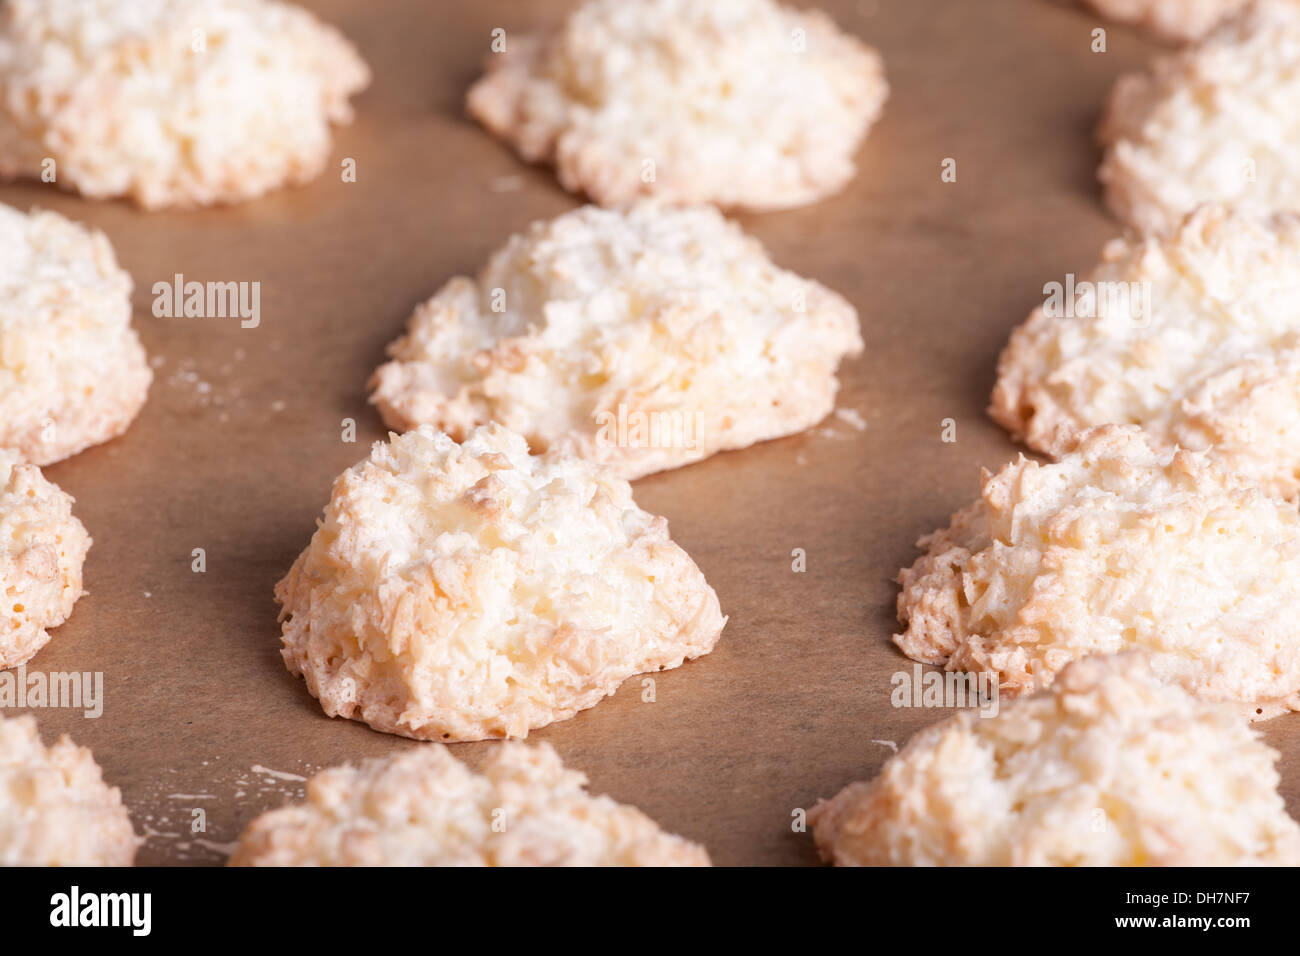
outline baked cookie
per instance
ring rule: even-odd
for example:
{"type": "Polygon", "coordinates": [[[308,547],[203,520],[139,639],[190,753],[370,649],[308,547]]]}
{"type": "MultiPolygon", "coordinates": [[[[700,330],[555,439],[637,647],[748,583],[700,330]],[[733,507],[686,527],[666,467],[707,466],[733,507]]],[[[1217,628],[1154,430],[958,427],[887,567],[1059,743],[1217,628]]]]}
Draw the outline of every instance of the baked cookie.
{"type": "Polygon", "coordinates": [[[839,865],[926,866],[1147,866],[1300,865],[1300,826],[1288,816],[1278,789],[1277,753],[1263,743],[1259,734],[1222,707],[1209,705],[1150,677],[1140,655],[1083,659],[1066,667],[1051,690],[1009,704],[991,719],[966,710],[917,734],[870,783],[854,783],[808,814],[821,855],[839,865]]]}
{"type": "Polygon", "coordinates": [[[123,433],[144,403],[152,375],[143,349],[131,325],[131,277],[117,265],[110,242],[102,235],[51,212],[24,214],[0,203],[0,447],[36,464],[50,464],[123,433]]]}
{"type": "Polygon", "coordinates": [[[1199,39],[1244,10],[1252,0],[1081,0],[1086,4],[1104,16],[1121,23],[1137,25],[1163,40],[1173,43],[1182,43],[1199,39]]]}
{"type": "Polygon", "coordinates": [[[145,208],[200,206],[251,199],[278,187],[306,182],[322,172],[330,146],[330,124],[350,121],[349,97],[368,85],[368,68],[343,36],[301,8],[269,0],[11,0],[0,7],[0,176],[52,177],[60,186],[95,198],[127,196],[145,208]]]}
{"type": "Polygon", "coordinates": [[[359,719],[378,730],[424,739],[464,740],[516,736],[592,707],[633,674],[672,668],[711,651],[725,623],[715,593],[686,553],[669,539],[666,521],[636,507],[628,483],[592,463],[556,451],[534,458],[522,437],[494,424],[471,431],[461,445],[426,426],[374,446],[371,456],[339,477],[313,540],[275,590],[282,607],[284,659],[330,715],[359,719]]]}
{"type": "Polygon", "coordinates": [[[853,156],[889,94],[881,59],[874,50],[842,31],[821,11],[786,7],[770,0],[588,0],[556,30],[536,35],[505,37],[505,49],[488,55],[485,76],[468,92],[468,112],[491,131],[514,146],[526,161],[554,163],[562,186],[607,206],[651,195],[670,203],[705,203],[758,210],[796,206],[816,201],[842,189],[854,174],[853,156]]]}
{"type": "Polygon", "coordinates": [[[1045,688],[1068,662],[1087,655],[1133,649],[1150,650],[1152,673],[1205,699],[1232,702],[1254,719],[1300,708],[1300,515],[1294,506],[1222,471],[1202,453],[1159,450],[1134,426],[1105,426],[1082,434],[1077,447],[1055,464],[1043,465],[1021,458],[992,475],[984,473],[982,499],[954,515],[950,526],[925,537],[917,545],[928,553],[900,575],[899,617],[907,629],[893,640],[910,658],[956,670],[994,673],[1005,695],[1045,688]]]}
{"type": "Polygon", "coordinates": [[[994,419],[1036,450],[1058,457],[1085,428],[1106,423],[1138,423],[1164,448],[1210,449],[1224,467],[1265,487],[1272,494],[1290,498],[1300,495],[1300,322],[1300,214],[1254,216],[1211,205],[1195,212],[1171,236],[1137,241],[1114,240],[1103,249],[1102,262],[1082,284],[1075,304],[1055,296],[1013,333],[1001,357],[990,412],[994,419]]]}
{"type": "Polygon", "coordinates": [[[629,479],[806,429],[832,412],[838,385],[835,375],[840,360],[863,349],[855,310],[847,301],[819,284],[773,266],[759,243],[710,207],[676,209],[643,202],[623,212],[586,207],[532,226],[493,255],[477,279],[456,277],[416,310],[405,335],[389,347],[390,360],[371,377],[372,397],[388,426],[401,431],[428,423],[458,438],[475,426],[494,420],[524,435],[535,450],[562,448],[609,466],[629,479]]]}
{"type": "Polygon", "coordinates": [[[106,784],[90,750],[75,745],[66,735],[47,748],[40,739],[35,719],[29,716],[0,719],[0,866],[130,866],[142,840],[136,836],[118,790],[106,784]]]}
{"type": "Polygon", "coordinates": [[[665,832],[638,809],[587,793],[585,775],[565,768],[552,747],[509,742],[496,746],[479,773],[475,773],[439,745],[420,746],[383,759],[329,769],[314,776],[307,785],[307,803],[261,814],[244,832],[229,865],[244,866],[709,866],[705,848],[665,832]]]}
{"type": "Polygon", "coordinates": [[[1106,151],[1099,173],[1112,211],[1143,232],[1171,231],[1198,204],[1215,201],[1249,204],[1264,210],[1300,210],[1300,128],[1294,121],[1300,110],[1300,73],[1294,67],[1300,56],[1300,4],[1294,0],[1261,0],[1241,16],[1194,47],[1156,60],[1149,72],[1122,76],[1114,87],[1097,135],[1106,151]]]}
{"type": "Polygon", "coordinates": [[[72,497],[44,478],[38,466],[17,463],[9,452],[0,451],[0,583],[5,597],[0,605],[0,669],[14,667],[27,661],[51,639],[47,629],[58,626],[68,618],[82,593],[82,567],[92,541],[81,522],[72,514],[72,497]]]}

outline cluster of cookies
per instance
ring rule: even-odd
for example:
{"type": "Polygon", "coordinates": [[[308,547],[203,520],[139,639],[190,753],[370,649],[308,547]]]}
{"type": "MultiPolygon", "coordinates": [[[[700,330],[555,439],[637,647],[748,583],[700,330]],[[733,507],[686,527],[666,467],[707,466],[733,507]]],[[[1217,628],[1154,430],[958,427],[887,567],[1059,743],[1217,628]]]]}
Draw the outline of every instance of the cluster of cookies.
{"type": "MultiPolygon", "coordinates": [[[[371,399],[394,434],[336,480],[316,534],[278,586],[285,662],[329,713],[431,744],[313,777],[305,804],[268,812],[250,824],[230,862],[240,865],[709,865],[706,851],[586,787],[549,747],[504,741],[475,773],[441,743],[517,737],[595,706],[631,675],[677,667],[712,651],[726,623],[717,595],[660,518],[636,506],[629,480],[812,427],[834,408],[839,363],[863,350],[855,308],[829,288],[784,270],[715,207],[775,209],[820,200],[848,183],[854,153],[888,96],[880,56],[818,14],[763,0],[588,0],[554,31],[509,40],[468,94],[468,111],[530,161],[554,163],[561,183],[595,202],[512,237],[475,277],[453,278],[419,308],[370,381],[371,399]]],[[[1300,707],[1300,516],[1300,440],[1289,437],[1288,409],[1300,410],[1297,292],[1287,285],[1297,248],[1287,155],[1265,149],[1286,138],[1233,112],[1284,124],[1293,95],[1300,3],[1263,0],[1205,41],[1118,88],[1104,127],[1109,200],[1146,237],[1109,246],[1096,280],[1154,285],[1149,308],[1064,318],[1042,308],[1015,334],[1002,359],[993,416],[1054,463],[1021,460],[984,479],[982,498],[920,544],[928,553],[901,576],[899,648],[917,661],[996,674],[1002,693],[1027,695],[987,721],[966,712],[918,735],[871,784],[855,784],[811,812],[818,848],[838,864],[1300,863],[1300,832],[1276,792],[1275,756],[1244,721],[1300,707]],[[1249,186],[1227,182],[1234,147],[1257,159],[1249,186]],[[1226,67],[1255,56],[1248,84],[1226,67]],[[1224,144],[1233,122],[1255,138],[1224,144]]],[[[239,201],[314,176],[368,69],[339,33],[275,0],[148,0],[125,9],[102,0],[14,0],[0,12],[0,175],[38,175],[53,161],[60,184],[89,196],[128,196],[147,208],[239,201]]],[[[0,369],[10,380],[0,441],[8,476],[0,507],[9,632],[0,635],[0,666],[28,660],[72,610],[90,537],[37,467],[122,432],[144,402],[150,371],[129,323],[129,282],[105,239],[55,215],[0,210],[0,369]]],[[[0,862],[129,864],[138,842],[119,796],[68,740],[46,749],[26,718],[0,722],[0,862]]],[[[1232,13],[1226,2],[1179,21],[1161,3],[1095,4],[1168,33],[1199,31],[1232,13]]]]}
{"type": "MultiPolygon", "coordinates": [[[[299,8],[264,0],[12,0],[0,6],[0,177],[36,177],[92,197],[128,197],[147,209],[240,201],[317,175],[327,159],[331,124],[349,119],[348,98],[368,83],[368,69],[342,35],[299,8]]],[[[153,373],[131,322],[132,277],[118,265],[107,237],[52,212],[22,212],[0,204],[0,586],[0,668],[18,667],[37,655],[83,594],[82,569],[92,539],[73,512],[73,498],[42,476],[41,468],[122,434],[144,406],[153,373]]],[[[33,718],[0,719],[0,864],[129,865],[140,843],[117,790],[106,785],[90,752],[65,739],[44,746],[33,718]]]]}
{"type": "Polygon", "coordinates": [[[1014,332],[1000,359],[989,413],[1051,464],[1020,459],[983,478],[980,498],[918,544],[925,555],[900,575],[898,647],[916,661],[994,675],[1001,693],[1015,699],[991,720],[965,713],[918,734],[870,783],[853,784],[811,814],[819,850],[836,863],[866,865],[1109,865],[1300,864],[1300,830],[1276,792],[1275,755],[1246,724],[1300,709],[1300,345],[1300,168],[1295,120],[1300,101],[1300,4],[1290,0],[1089,0],[1099,10],[1148,27],[1170,40],[1200,40],[1117,82],[1098,134],[1106,150],[1100,173],[1110,208],[1136,231],[1105,246],[1100,264],[1067,302],[1056,291],[1014,332]]]}
{"type": "MultiPolygon", "coordinates": [[[[820,15],[758,0],[695,4],[671,0],[594,0],[546,36],[512,37],[468,95],[468,111],[530,158],[555,163],[562,183],[597,202],[513,236],[475,278],[454,278],[418,309],[370,383],[373,404],[396,433],[337,480],[318,532],[279,586],[285,662],[329,712],[416,739],[446,742],[516,737],[596,705],[630,675],[676,667],[713,649],[726,621],[714,591],[659,518],[636,506],[628,480],[811,427],[834,409],[839,362],[863,350],[856,310],[832,290],[780,268],[714,206],[765,209],[809,203],[842,188],[853,174],[853,155],[888,94],[879,55],[820,15]]],[[[128,7],[103,0],[17,0],[0,9],[0,176],[41,177],[90,197],[124,196],[149,209],[242,201],[316,176],[326,163],[330,124],[349,119],[349,97],[367,85],[368,69],[344,37],[301,10],[272,0],[149,0],[128,7]]],[[[149,364],[129,324],[131,278],[116,265],[108,240],[54,214],[0,209],[0,367],[9,378],[0,440],[9,477],[0,505],[13,627],[0,635],[0,665],[29,660],[81,594],[81,564],[90,541],[63,494],[37,468],[122,432],[142,407],[150,381],[149,364]]],[[[242,863],[708,864],[704,849],[665,833],[638,811],[592,795],[551,749],[510,742],[476,775],[438,744],[314,778],[307,805],[268,814],[251,825],[232,861],[242,863]]],[[[0,807],[0,862],[128,863],[138,844],[116,791],[105,787],[88,754],[65,741],[45,750],[30,719],[3,723],[0,792],[29,795],[0,807]],[[30,779],[53,779],[75,759],[63,794],[30,800],[30,779]],[[61,806],[77,799],[95,812],[77,822],[61,806]],[[44,830],[77,831],[58,843],[44,830]]]]}
{"type": "MultiPolygon", "coordinates": [[[[823,17],[758,0],[695,4],[671,0],[592,0],[551,34],[512,40],[468,94],[468,111],[531,160],[553,162],[564,185],[596,201],[511,238],[476,276],[451,279],[415,313],[370,383],[371,399],[396,435],[336,481],[317,534],[275,591],[282,605],[284,659],[328,712],[413,738],[448,742],[519,736],[593,706],[631,675],[676,667],[711,651],[726,622],[715,593],[690,557],[669,538],[666,520],[636,507],[628,480],[809,428],[834,410],[839,362],[863,350],[856,311],[841,295],[772,264],[762,247],[714,207],[768,209],[811,202],[843,187],[853,172],[851,157],[888,93],[878,55],[823,17]],[[770,75],[752,69],[758,57],[771,64],[770,75]]],[[[231,863],[246,865],[415,863],[709,865],[705,849],[663,832],[636,810],[584,794],[582,776],[563,768],[553,750],[510,742],[475,777],[440,748],[325,772],[310,782],[307,805],[266,814],[249,826],[231,863]],[[511,823],[492,827],[493,807],[511,823]]]]}

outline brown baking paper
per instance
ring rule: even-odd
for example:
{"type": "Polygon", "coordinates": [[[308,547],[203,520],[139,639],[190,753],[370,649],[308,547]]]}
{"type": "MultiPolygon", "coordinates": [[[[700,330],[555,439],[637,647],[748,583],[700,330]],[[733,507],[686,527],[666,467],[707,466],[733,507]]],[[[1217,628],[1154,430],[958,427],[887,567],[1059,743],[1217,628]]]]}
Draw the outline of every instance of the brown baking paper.
{"type": "MultiPolygon", "coordinates": [[[[860,174],[843,194],[806,209],[740,217],[778,263],[840,291],[860,309],[866,354],[842,368],[841,415],[808,432],[636,482],[638,503],[669,518],[673,535],[706,572],[730,620],[715,653],[655,678],[655,702],[644,702],[639,677],[591,710],[533,733],[590,776],[592,789],[641,808],[667,829],[705,844],[717,864],[809,864],[817,861],[810,834],[793,831],[797,810],[873,774],[898,744],[948,711],[891,707],[891,675],[914,666],[893,647],[895,574],[917,556],[912,544],[976,495],[980,466],[998,467],[1020,450],[984,413],[1001,344],[1043,295],[1042,284],[1091,267],[1104,240],[1121,231],[1100,205],[1092,130],[1111,81],[1159,49],[1131,30],[1109,28],[1108,53],[1090,52],[1096,16],[1041,0],[821,0],[839,23],[883,51],[893,94],[859,156],[860,174]],[[957,160],[957,182],[940,182],[943,159],[957,160]],[[956,442],[941,441],[944,419],[954,422],[956,442]],[[806,572],[793,571],[795,548],[806,554],[806,572]]],[[[352,126],[339,131],[329,171],[313,184],[232,208],[148,214],[122,202],[88,202],[40,184],[0,186],[0,202],[45,206],[105,230],[135,281],[135,323],[158,368],[147,406],[125,437],[45,469],[70,494],[94,541],[85,569],[86,595],[28,670],[103,672],[103,714],[35,709],[46,740],[65,732],[91,748],[147,838],[140,864],[220,864],[245,823],[302,792],[301,778],[324,766],[423,745],[328,717],[281,663],[273,587],[308,541],[334,478],[386,433],[366,399],[365,381],[416,305],[452,276],[473,272],[511,232],[579,205],[545,169],[528,167],[464,116],[461,103],[496,26],[517,32],[560,18],[564,0],[453,2],[314,0],[305,4],[347,32],[376,72],[352,126]],[[260,282],[261,323],[245,329],[238,319],[155,318],[152,286],[180,274],[188,281],[260,282]],[[343,159],[356,159],[357,182],[342,182],[343,159]],[[356,443],[343,442],[344,419],[356,421],[356,443]]],[[[1279,751],[1290,812],[1300,816],[1300,717],[1279,717],[1262,728],[1279,751]]],[[[494,743],[455,745],[455,755],[477,763],[494,743]]]]}

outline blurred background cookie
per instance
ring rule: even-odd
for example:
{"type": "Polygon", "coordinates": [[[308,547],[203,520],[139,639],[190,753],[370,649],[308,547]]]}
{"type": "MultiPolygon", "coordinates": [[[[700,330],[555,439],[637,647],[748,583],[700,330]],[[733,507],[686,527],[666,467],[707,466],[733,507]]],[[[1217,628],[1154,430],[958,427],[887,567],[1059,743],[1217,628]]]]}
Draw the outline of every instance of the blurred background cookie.
{"type": "Polygon", "coordinates": [[[1278,793],[1277,754],[1228,710],[1207,704],[1151,678],[1140,655],[1081,660],[1067,667],[1049,691],[1008,704],[997,717],[983,718],[968,710],[919,732],[870,783],[854,783],[809,813],[822,857],[840,865],[949,866],[1163,866],[1300,865],[1300,830],[1278,793]]]}
{"type": "Polygon", "coordinates": [[[1179,43],[1199,39],[1245,9],[1252,0],[1079,0],[1107,18],[1120,22],[1139,26],[1165,41],[1179,43]]]}
{"type": "Polygon", "coordinates": [[[152,376],[143,348],[131,324],[131,277],[118,265],[107,237],[49,211],[24,214],[0,203],[0,447],[36,464],[52,463],[123,433],[144,404],[152,376]]]}
{"type": "Polygon", "coordinates": [[[279,187],[304,183],[322,172],[330,146],[330,124],[350,121],[349,97],[369,84],[369,69],[343,35],[299,7],[270,0],[11,0],[0,8],[0,176],[41,178],[93,198],[126,196],[147,208],[200,206],[251,199],[279,187]]]}
{"type": "Polygon", "coordinates": [[[11,454],[0,450],[0,586],[5,594],[0,606],[0,668],[14,667],[27,661],[51,639],[47,629],[60,625],[72,614],[73,606],[82,594],[82,568],[92,541],[81,522],[72,513],[73,498],[45,478],[37,466],[16,462],[11,454]]]}
{"type": "Polygon", "coordinates": [[[535,35],[504,35],[504,47],[487,55],[485,76],[468,92],[469,113],[514,147],[526,161],[554,163],[562,186],[606,206],[649,195],[671,202],[702,203],[759,210],[811,203],[840,190],[854,174],[854,153],[880,112],[888,93],[881,57],[855,37],[842,33],[823,12],[784,6],[769,0],[588,0],[554,30],[535,35]]]}
{"type": "Polygon", "coordinates": [[[1099,172],[1110,208],[1116,215],[1143,232],[1170,231],[1199,204],[1213,201],[1249,203],[1263,211],[1300,209],[1300,130],[1295,119],[1300,112],[1300,4],[1290,0],[1259,0],[1243,15],[1195,46],[1156,60],[1146,72],[1121,75],[1113,89],[1097,135],[1106,152],[1099,172]]]}
{"type": "Polygon", "coordinates": [[[509,742],[496,746],[477,774],[439,745],[424,745],[386,758],[325,770],[308,781],[306,803],[264,813],[248,825],[229,863],[235,866],[709,866],[705,848],[665,832],[638,809],[587,793],[585,775],[565,767],[551,746],[509,742]]]}
{"type": "Polygon", "coordinates": [[[1268,493],[1290,498],[1300,495],[1300,318],[1300,214],[1252,215],[1216,205],[1199,209],[1169,237],[1111,241],[1104,248],[1100,265],[1075,286],[1075,297],[1053,296],[1013,333],[1000,358],[990,411],[993,418],[1032,448],[1055,457],[1070,447],[1082,431],[1102,423],[1139,424],[1160,446],[1209,451],[1223,467],[1262,486],[1268,493]]]}
{"type": "Polygon", "coordinates": [[[838,385],[835,373],[841,360],[863,350],[856,309],[832,290],[773,265],[760,243],[709,207],[680,209],[642,202],[622,212],[589,206],[531,226],[495,253],[477,278],[456,277],[416,310],[405,335],[389,347],[390,360],[371,377],[372,398],[389,426],[401,430],[428,423],[459,438],[473,426],[495,421],[523,434],[537,451],[560,447],[604,464],[630,479],[809,428],[832,412],[838,385]]]}
{"type": "Polygon", "coordinates": [[[33,716],[0,719],[0,866],[130,866],[142,840],[136,836],[118,790],[106,784],[90,750],[75,745],[66,735],[47,748],[41,740],[33,716]]]}

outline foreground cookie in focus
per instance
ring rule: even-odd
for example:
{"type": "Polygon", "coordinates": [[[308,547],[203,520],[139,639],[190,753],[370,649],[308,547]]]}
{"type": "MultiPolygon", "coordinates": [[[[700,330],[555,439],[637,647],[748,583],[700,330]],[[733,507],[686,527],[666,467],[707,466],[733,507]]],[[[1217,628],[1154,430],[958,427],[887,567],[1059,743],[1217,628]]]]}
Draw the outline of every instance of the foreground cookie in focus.
{"type": "Polygon", "coordinates": [[[592,0],[575,11],[557,31],[533,36],[507,36],[505,50],[488,55],[485,76],[468,93],[468,111],[492,132],[512,144],[526,161],[554,163],[562,186],[606,206],[649,195],[673,203],[706,203],[757,210],[794,206],[816,201],[841,189],[854,174],[853,154],[880,112],[889,91],[878,53],[842,31],[821,11],[786,7],[769,0],[711,0],[707,4],[674,0],[592,0]]]}
{"type": "Polygon", "coordinates": [[[467,740],[516,736],[592,707],[632,674],[671,668],[711,651],[725,623],[715,594],[688,555],[668,538],[667,522],[636,507],[628,483],[594,464],[563,453],[531,456],[523,438],[496,425],[473,430],[461,445],[427,427],[375,445],[371,456],[337,479],[320,528],[275,592],[282,605],[284,659],[331,716],[356,718],[379,730],[425,739],[467,740]]]}
{"type": "Polygon", "coordinates": [[[6,598],[0,605],[0,668],[10,668],[26,662],[51,640],[47,629],[66,622],[82,592],[82,565],[92,541],[81,522],[72,514],[73,498],[44,478],[37,466],[17,463],[9,452],[0,451],[0,585],[6,598]]]}
{"type": "Polygon", "coordinates": [[[0,203],[0,447],[36,464],[49,464],[124,433],[144,403],[152,377],[143,348],[131,325],[131,277],[118,266],[110,243],[99,231],[91,231],[51,211],[26,214],[0,203]]]}
{"type": "Polygon", "coordinates": [[[1115,86],[1097,136],[1107,149],[1099,174],[1106,188],[1106,199],[1114,213],[1143,232],[1171,231],[1196,206],[1211,201],[1247,203],[1263,211],[1300,209],[1300,128],[1295,121],[1300,105],[1300,7],[1294,0],[1261,0],[1243,15],[1192,48],[1157,60],[1147,73],[1122,75],[1115,86]]]}
{"type": "Polygon", "coordinates": [[[1204,454],[1155,449],[1137,427],[1105,426],[1082,434],[1078,446],[1055,464],[1041,465],[1021,457],[994,475],[984,474],[981,500],[954,515],[950,526],[923,538],[917,545],[928,553],[900,575],[899,617],[907,629],[893,640],[912,659],[958,671],[986,671],[997,675],[1004,695],[1047,687],[1065,664],[1084,655],[1148,649],[1152,674],[1208,700],[1231,702],[1254,719],[1300,708],[1300,514],[1292,505],[1218,469],[1204,454]]]}
{"type": "Polygon", "coordinates": [[[1104,16],[1121,23],[1137,25],[1167,42],[1180,43],[1199,39],[1244,10],[1252,0],[1080,0],[1104,16]]]}
{"type": "Polygon", "coordinates": [[[130,866],[142,840],[136,836],[118,790],[105,783],[90,750],[76,745],[66,736],[47,748],[40,739],[35,719],[29,716],[0,719],[0,866],[130,866]]]}
{"type": "Polygon", "coordinates": [[[251,199],[278,187],[306,182],[322,172],[330,150],[330,124],[350,121],[349,97],[368,85],[368,68],[343,36],[301,8],[269,0],[10,0],[0,8],[0,175],[38,177],[95,198],[127,196],[146,208],[200,206],[251,199]]]}
{"type": "Polygon", "coordinates": [[[585,791],[585,775],[565,768],[552,747],[509,742],[497,746],[477,774],[439,745],[420,746],[383,759],[329,769],[313,777],[307,784],[307,803],[265,813],[252,822],[241,837],[230,866],[706,866],[710,865],[704,848],[662,830],[640,810],[585,791]]]}
{"type": "Polygon", "coordinates": [[[922,866],[1143,866],[1300,865],[1300,827],[1287,814],[1278,790],[1277,754],[1227,709],[1201,702],[1150,677],[1140,655],[1085,659],[1067,667],[1051,690],[1005,706],[996,718],[981,718],[968,710],[920,732],[868,783],[854,783],[808,814],[821,855],[839,865],[922,866]]]}
{"type": "Polygon", "coordinates": [[[1169,238],[1110,242],[1100,264],[1082,285],[1093,300],[1074,303],[1048,302],[1015,331],[1001,357],[990,411],[993,418],[1036,450],[1058,457],[1085,428],[1108,423],[1136,423],[1164,448],[1207,449],[1226,468],[1285,498],[1300,496],[1300,252],[1300,214],[1254,216],[1211,205],[1198,210],[1169,238]]]}
{"type": "Polygon", "coordinates": [[[474,426],[494,420],[524,435],[534,449],[563,448],[611,467],[629,479],[809,428],[832,411],[838,386],[835,376],[840,359],[863,350],[855,309],[838,294],[773,265],[760,245],[711,208],[673,209],[643,202],[624,212],[587,207],[532,226],[496,253],[476,280],[455,277],[413,315],[406,334],[389,348],[390,359],[372,377],[373,398],[388,426],[402,431],[426,423],[459,438],[474,426]]]}

